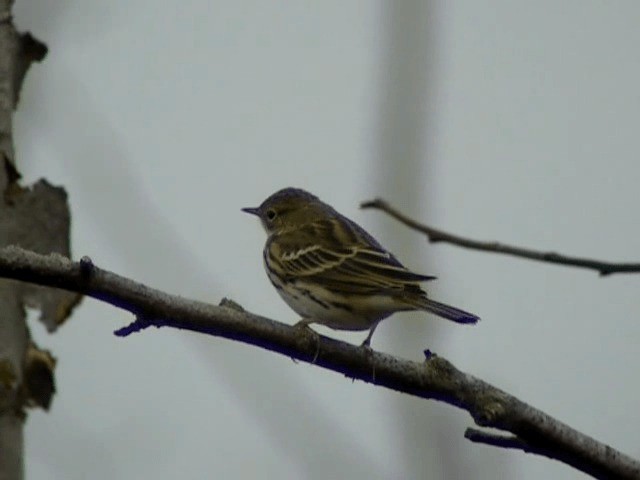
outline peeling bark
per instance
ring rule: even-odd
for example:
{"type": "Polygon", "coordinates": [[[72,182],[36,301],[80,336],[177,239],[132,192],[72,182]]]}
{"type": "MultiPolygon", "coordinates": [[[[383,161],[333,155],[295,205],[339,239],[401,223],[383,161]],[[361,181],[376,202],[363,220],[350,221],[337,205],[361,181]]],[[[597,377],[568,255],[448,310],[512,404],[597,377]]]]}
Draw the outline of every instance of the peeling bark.
{"type": "MultiPolygon", "coordinates": [[[[42,253],[56,252],[68,256],[70,249],[69,241],[70,215],[65,191],[42,180],[27,189],[19,184],[20,175],[16,166],[12,127],[12,115],[17,105],[23,80],[31,64],[44,58],[48,48],[28,33],[21,33],[16,30],[11,13],[13,0],[0,0],[0,193],[0,246],[20,245],[42,253]]],[[[40,349],[31,341],[26,319],[25,306],[41,310],[41,320],[51,332],[65,320],[82,295],[2,279],[0,283],[0,480],[18,480],[24,478],[23,453],[23,425],[27,407],[39,406],[48,409],[55,389],[54,374],[55,359],[46,351],[40,349]]]]}

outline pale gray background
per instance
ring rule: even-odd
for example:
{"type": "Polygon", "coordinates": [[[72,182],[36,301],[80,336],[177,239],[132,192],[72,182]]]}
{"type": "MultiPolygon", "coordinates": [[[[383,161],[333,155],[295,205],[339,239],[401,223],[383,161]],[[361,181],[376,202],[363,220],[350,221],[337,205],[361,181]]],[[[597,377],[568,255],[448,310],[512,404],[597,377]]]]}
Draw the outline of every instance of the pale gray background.
{"type": "MultiPolygon", "coordinates": [[[[445,356],[462,369],[489,381],[587,433],[638,458],[640,310],[637,275],[599,279],[595,273],[426,244],[421,237],[376,212],[358,210],[359,201],[381,195],[411,215],[459,234],[610,260],[639,260],[640,228],[638,220],[640,93],[640,3],[634,2],[565,1],[513,2],[277,2],[17,0],[16,22],[46,42],[51,50],[45,62],[29,71],[16,121],[18,163],[27,183],[43,177],[68,189],[73,216],[73,256],[90,255],[97,264],[167,291],[215,303],[228,295],[252,311],[291,323],[298,320],[271,288],[261,267],[264,236],[255,219],[240,213],[282,186],[306,187],[366,227],[412,268],[441,278],[431,286],[432,296],[478,313],[484,319],[476,328],[462,327],[425,315],[398,315],[383,323],[374,338],[374,348],[417,360],[425,347],[445,356]]],[[[571,479],[584,477],[565,465],[537,457],[470,444],[461,435],[473,420],[463,411],[374,387],[238,343],[165,329],[152,329],[123,340],[111,334],[132,317],[88,298],[56,335],[49,336],[33,321],[34,336],[58,356],[57,393],[50,413],[32,412],[25,428],[28,479],[310,478],[571,479]]],[[[324,332],[359,343],[365,335],[324,332]]]]}

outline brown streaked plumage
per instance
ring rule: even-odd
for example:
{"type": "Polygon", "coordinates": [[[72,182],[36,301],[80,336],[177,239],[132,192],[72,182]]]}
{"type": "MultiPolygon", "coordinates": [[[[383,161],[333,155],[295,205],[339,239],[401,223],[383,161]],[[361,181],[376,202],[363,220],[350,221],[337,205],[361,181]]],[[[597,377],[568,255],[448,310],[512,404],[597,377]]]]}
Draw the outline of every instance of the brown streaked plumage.
{"type": "Polygon", "coordinates": [[[297,188],[286,188],[273,194],[258,207],[242,209],[259,217],[268,235],[263,254],[266,271],[271,282],[288,305],[303,317],[302,324],[318,323],[340,330],[370,330],[363,344],[368,346],[378,323],[397,311],[425,310],[458,323],[475,323],[479,320],[477,316],[430,299],[418,283],[436,278],[411,272],[359,225],[345,217],[310,193],[297,188]]]}

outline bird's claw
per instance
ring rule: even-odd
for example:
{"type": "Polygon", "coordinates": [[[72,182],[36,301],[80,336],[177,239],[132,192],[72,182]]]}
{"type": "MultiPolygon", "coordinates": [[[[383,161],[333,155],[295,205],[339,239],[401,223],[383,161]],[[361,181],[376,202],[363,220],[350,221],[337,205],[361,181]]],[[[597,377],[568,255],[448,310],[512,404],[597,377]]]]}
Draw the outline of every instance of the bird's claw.
{"type": "Polygon", "coordinates": [[[319,356],[320,350],[320,335],[314,330],[309,326],[313,321],[309,319],[303,318],[294,325],[293,327],[304,333],[306,335],[311,335],[315,341],[316,345],[316,348],[314,356],[310,363],[315,364],[319,356]]]}

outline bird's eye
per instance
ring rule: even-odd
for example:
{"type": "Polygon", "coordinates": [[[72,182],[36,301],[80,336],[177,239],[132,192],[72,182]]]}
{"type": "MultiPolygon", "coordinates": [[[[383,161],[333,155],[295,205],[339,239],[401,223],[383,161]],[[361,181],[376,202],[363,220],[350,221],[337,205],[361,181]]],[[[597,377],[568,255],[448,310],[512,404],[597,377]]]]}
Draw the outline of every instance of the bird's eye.
{"type": "Polygon", "coordinates": [[[277,215],[275,211],[276,210],[270,209],[266,211],[266,216],[269,221],[273,221],[277,215]]]}

